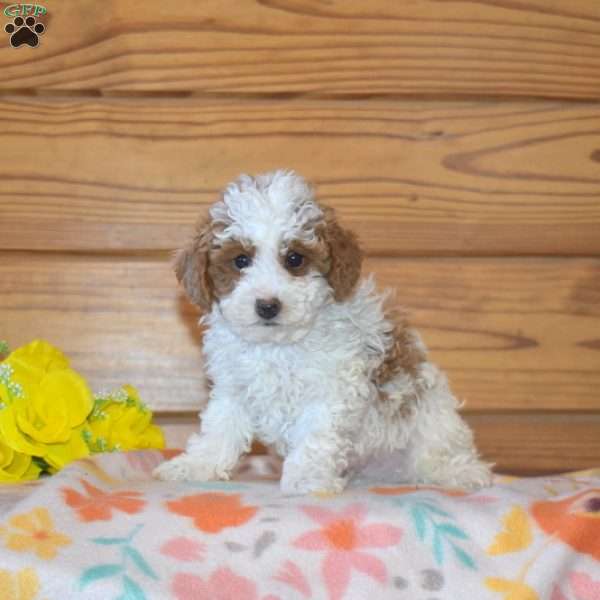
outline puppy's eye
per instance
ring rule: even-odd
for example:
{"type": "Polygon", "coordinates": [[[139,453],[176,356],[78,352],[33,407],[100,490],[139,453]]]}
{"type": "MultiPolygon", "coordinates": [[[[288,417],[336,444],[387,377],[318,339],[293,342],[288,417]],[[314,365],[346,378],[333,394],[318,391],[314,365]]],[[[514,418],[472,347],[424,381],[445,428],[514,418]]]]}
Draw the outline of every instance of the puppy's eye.
{"type": "Polygon", "coordinates": [[[286,257],[286,263],[289,268],[295,269],[301,267],[304,263],[304,256],[300,254],[295,252],[290,252],[286,257]]]}
{"type": "Polygon", "coordinates": [[[251,259],[246,255],[242,254],[237,256],[234,260],[234,265],[235,263],[236,268],[241,269],[239,270],[246,268],[250,265],[251,261],[251,259]]]}

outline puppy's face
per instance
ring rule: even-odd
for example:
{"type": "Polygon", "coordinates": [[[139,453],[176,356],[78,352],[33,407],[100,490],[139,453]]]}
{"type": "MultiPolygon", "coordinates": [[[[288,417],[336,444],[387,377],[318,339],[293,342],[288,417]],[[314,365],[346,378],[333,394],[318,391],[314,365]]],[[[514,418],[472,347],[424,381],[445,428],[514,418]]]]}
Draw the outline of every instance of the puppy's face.
{"type": "Polygon", "coordinates": [[[255,178],[244,176],[227,188],[222,200],[211,208],[208,219],[200,224],[192,242],[177,254],[175,267],[177,276],[192,301],[208,312],[216,306],[234,333],[249,341],[287,343],[297,341],[307,334],[323,306],[328,302],[345,300],[351,293],[360,275],[361,255],[355,237],[338,225],[331,209],[322,208],[315,202],[311,191],[303,179],[293,173],[280,171],[255,178]]]}

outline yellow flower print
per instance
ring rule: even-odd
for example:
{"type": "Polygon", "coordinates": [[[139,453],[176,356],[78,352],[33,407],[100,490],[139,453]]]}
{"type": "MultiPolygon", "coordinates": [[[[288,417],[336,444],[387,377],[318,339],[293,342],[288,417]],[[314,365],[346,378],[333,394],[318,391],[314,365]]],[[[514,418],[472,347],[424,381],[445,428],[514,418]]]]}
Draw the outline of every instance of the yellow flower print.
{"type": "Polygon", "coordinates": [[[519,581],[512,581],[500,578],[487,577],[485,581],[486,586],[490,589],[503,595],[503,600],[539,600],[539,597],[535,590],[529,586],[519,581]]]}
{"type": "Polygon", "coordinates": [[[40,558],[48,560],[54,558],[57,554],[59,547],[71,544],[70,538],[55,531],[50,515],[44,507],[38,507],[27,513],[13,516],[8,522],[10,528],[0,528],[0,533],[5,539],[6,548],[20,552],[33,552],[40,558]]]}
{"type": "Polygon", "coordinates": [[[488,554],[495,555],[520,551],[528,547],[531,543],[533,538],[528,516],[525,510],[520,506],[516,505],[503,517],[503,530],[497,534],[487,551],[488,554]]]}
{"type": "Polygon", "coordinates": [[[19,571],[14,574],[5,570],[0,570],[0,600],[35,600],[39,590],[39,581],[35,569],[27,568],[19,571]]]}

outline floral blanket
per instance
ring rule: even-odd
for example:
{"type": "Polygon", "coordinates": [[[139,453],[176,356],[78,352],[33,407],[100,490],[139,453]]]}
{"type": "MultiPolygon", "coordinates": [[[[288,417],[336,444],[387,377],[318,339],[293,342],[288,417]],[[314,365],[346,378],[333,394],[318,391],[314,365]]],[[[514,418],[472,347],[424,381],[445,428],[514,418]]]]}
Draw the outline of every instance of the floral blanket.
{"type": "Polygon", "coordinates": [[[600,470],[550,477],[525,479],[497,477],[494,487],[471,494],[442,489],[386,486],[350,489],[338,497],[282,497],[269,469],[256,458],[254,468],[233,482],[175,484],[151,480],[150,471],[164,456],[158,451],[106,454],[78,461],[44,482],[28,486],[25,498],[9,490],[0,513],[0,600],[64,600],[70,598],[108,600],[300,600],[383,599],[554,600],[600,600],[600,470]]]}

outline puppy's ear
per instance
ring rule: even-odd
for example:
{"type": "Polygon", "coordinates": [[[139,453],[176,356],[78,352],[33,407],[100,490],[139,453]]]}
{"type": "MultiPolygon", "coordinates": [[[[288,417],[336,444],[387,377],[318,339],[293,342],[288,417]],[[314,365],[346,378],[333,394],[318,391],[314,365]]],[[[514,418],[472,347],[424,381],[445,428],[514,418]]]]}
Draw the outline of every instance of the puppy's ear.
{"type": "Polygon", "coordinates": [[[357,238],[354,233],[343,228],[338,223],[333,208],[324,208],[325,217],[324,224],[321,229],[321,237],[328,247],[330,267],[326,277],[334,292],[335,301],[342,301],[348,298],[355,287],[360,276],[362,261],[362,252],[359,246],[357,238]]]}
{"type": "Polygon", "coordinates": [[[174,267],[177,279],[182,284],[189,299],[195,304],[205,311],[210,311],[214,299],[213,286],[208,272],[209,256],[213,235],[211,222],[207,219],[198,223],[196,234],[189,244],[176,252],[174,258],[174,267]]]}

